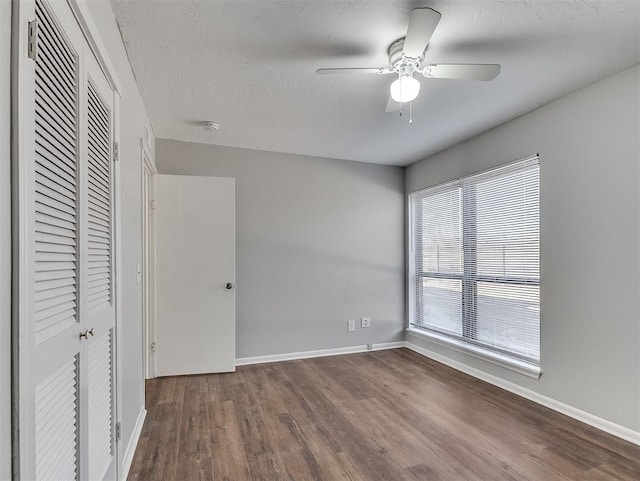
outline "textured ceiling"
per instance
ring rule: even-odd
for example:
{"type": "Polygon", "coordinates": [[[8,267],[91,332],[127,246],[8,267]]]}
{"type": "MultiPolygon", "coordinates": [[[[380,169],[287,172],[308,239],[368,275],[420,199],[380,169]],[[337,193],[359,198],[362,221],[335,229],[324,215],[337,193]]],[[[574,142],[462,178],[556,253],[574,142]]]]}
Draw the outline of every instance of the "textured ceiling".
{"type": "Polygon", "coordinates": [[[133,1],[111,0],[134,71],[158,137],[247,148],[405,166],[640,61],[638,1],[393,1],[267,0],[133,1]],[[426,63],[501,63],[502,72],[492,83],[421,78],[421,94],[413,104],[413,124],[409,126],[408,117],[384,112],[392,76],[362,75],[318,76],[314,69],[328,67],[387,67],[387,48],[395,39],[404,36],[412,8],[429,5],[443,14],[426,52],[426,63]],[[209,119],[221,124],[218,133],[205,132],[198,123],[209,119]]]}

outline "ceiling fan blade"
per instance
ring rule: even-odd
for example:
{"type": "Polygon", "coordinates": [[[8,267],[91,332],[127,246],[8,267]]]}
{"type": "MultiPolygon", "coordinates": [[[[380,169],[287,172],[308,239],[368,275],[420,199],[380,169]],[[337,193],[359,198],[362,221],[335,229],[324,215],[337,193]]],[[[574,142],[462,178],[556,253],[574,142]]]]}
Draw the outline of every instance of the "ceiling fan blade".
{"type": "Polygon", "coordinates": [[[426,66],[423,70],[423,75],[428,78],[455,79],[488,81],[494,79],[500,72],[500,65],[494,64],[438,64],[426,66]]]}
{"type": "Polygon", "coordinates": [[[404,42],[403,53],[406,57],[415,58],[421,58],[434,31],[441,17],[441,13],[429,8],[421,8],[413,10],[404,42]]]}
{"type": "Polygon", "coordinates": [[[388,68],[325,68],[323,69],[317,69],[316,73],[321,75],[330,74],[357,74],[361,73],[368,74],[380,74],[378,75],[393,73],[393,70],[388,68]]]}
{"type": "Polygon", "coordinates": [[[393,99],[390,94],[385,111],[388,112],[396,112],[402,109],[402,104],[393,100],[393,99]]]}

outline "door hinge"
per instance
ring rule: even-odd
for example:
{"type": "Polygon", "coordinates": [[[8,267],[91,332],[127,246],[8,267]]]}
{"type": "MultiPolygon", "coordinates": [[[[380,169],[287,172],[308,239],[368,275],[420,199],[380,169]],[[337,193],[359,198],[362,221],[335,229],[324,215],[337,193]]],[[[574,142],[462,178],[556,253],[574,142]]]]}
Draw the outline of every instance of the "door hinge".
{"type": "Polygon", "coordinates": [[[115,433],[116,441],[120,441],[121,439],[121,423],[119,422],[117,422],[115,426],[115,433]]]}
{"type": "Polygon", "coordinates": [[[38,27],[37,20],[33,20],[28,22],[28,57],[35,61],[37,56],[37,31],[38,27]]]}
{"type": "Polygon", "coordinates": [[[151,200],[150,203],[150,208],[153,210],[157,209],[156,208],[156,204],[155,200],[151,200]]]}
{"type": "Polygon", "coordinates": [[[152,342],[150,346],[151,350],[151,352],[155,352],[156,350],[156,343],[154,342],[152,342]]]}
{"type": "Polygon", "coordinates": [[[119,160],[119,144],[118,142],[114,142],[113,147],[113,161],[116,162],[119,160]]]}

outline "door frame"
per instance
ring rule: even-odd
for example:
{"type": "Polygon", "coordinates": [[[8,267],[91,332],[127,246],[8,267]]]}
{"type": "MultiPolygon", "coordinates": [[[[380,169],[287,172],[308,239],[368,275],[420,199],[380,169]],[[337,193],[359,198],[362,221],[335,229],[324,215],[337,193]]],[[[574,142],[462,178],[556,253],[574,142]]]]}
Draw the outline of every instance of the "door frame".
{"type": "MultiPolygon", "coordinates": [[[[155,302],[155,252],[155,182],[157,171],[153,158],[150,142],[150,136],[147,128],[145,138],[140,138],[141,162],[142,201],[142,271],[143,327],[143,344],[142,348],[144,367],[144,380],[156,378],[156,360],[154,352],[156,335],[155,302]]],[[[144,398],[144,385],[143,387],[143,400],[144,398]]]]}
{"type": "MultiPolygon", "coordinates": [[[[11,364],[12,378],[12,478],[17,481],[25,469],[25,460],[20,454],[35,449],[22,436],[20,427],[29,425],[34,420],[27,418],[22,406],[22,400],[26,385],[24,372],[30,372],[29,350],[22,346],[23,339],[22,332],[28,332],[28,317],[25,311],[26,302],[32,294],[26,290],[25,280],[21,274],[22,265],[28,260],[29,248],[22,241],[27,227],[24,222],[26,210],[25,162],[34,148],[34,136],[28,126],[34,115],[23,108],[24,90],[34,84],[34,63],[28,56],[28,21],[32,20],[35,0],[12,0],[11,25],[11,172],[12,288],[11,364]]],[[[119,104],[122,90],[121,84],[107,50],[87,5],[87,0],[66,0],[83,35],[105,76],[114,96],[114,119],[113,140],[120,145],[120,127],[119,104]]],[[[121,179],[119,162],[115,162],[113,169],[114,220],[113,251],[115,269],[113,273],[116,341],[113,374],[115,423],[120,422],[121,391],[119,374],[121,353],[118,347],[120,343],[122,316],[121,300],[122,296],[121,222],[119,214],[121,207],[121,179]]],[[[121,475],[120,459],[123,449],[114,437],[114,452],[117,480],[121,475]]]]}

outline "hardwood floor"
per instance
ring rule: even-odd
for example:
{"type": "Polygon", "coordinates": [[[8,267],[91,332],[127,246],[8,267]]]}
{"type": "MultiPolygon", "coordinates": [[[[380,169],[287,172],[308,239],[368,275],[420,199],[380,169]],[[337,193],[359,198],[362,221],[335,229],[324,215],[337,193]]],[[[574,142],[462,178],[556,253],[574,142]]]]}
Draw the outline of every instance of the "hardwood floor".
{"type": "Polygon", "coordinates": [[[128,479],[151,481],[285,481],[323,480],[327,481],[528,480],[532,481],[577,480],[640,480],[640,448],[531,402],[404,349],[239,367],[237,373],[163,378],[147,382],[148,414],[128,479]]]}

